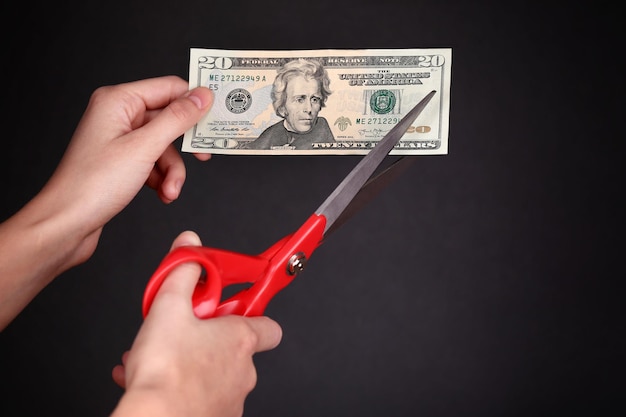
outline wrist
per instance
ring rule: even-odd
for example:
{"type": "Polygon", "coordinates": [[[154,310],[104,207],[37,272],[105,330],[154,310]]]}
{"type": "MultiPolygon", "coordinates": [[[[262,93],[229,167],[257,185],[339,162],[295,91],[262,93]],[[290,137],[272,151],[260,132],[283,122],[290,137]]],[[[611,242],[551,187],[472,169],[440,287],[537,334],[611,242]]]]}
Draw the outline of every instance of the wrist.
{"type": "Polygon", "coordinates": [[[44,189],[27,204],[14,218],[27,241],[22,243],[32,247],[32,251],[39,255],[37,258],[45,273],[56,276],[72,267],[85,261],[92,255],[96,245],[85,244],[95,232],[99,237],[99,230],[94,230],[87,224],[85,212],[86,208],[80,208],[80,201],[62,193],[52,190],[44,189]]]}
{"type": "MultiPolygon", "coordinates": [[[[223,413],[219,413],[218,410],[211,410],[207,412],[207,406],[198,407],[194,406],[194,400],[189,400],[182,392],[172,391],[167,391],[153,387],[147,388],[135,388],[126,390],[110,417],[177,417],[181,416],[190,417],[207,417],[218,416],[223,417],[223,413]]],[[[205,404],[206,399],[198,400],[205,404]]]]}
{"type": "Polygon", "coordinates": [[[0,329],[4,328],[36,295],[57,276],[74,265],[84,262],[93,252],[99,231],[89,233],[80,223],[80,217],[72,217],[72,213],[65,212],[50,200],[49,193],[40,193],[18,212],[0,225],[0,329]]]}
{"type": "Polygon", "coordinates": [[[137,417],[166,417],[184,415],[177,413],[177,410],[173,409],[169,403],[160,395],[154,390],[145,389],[143,390],[131,389],[124,393],[110,417],[124,417],[128,416],[137,417]]]}

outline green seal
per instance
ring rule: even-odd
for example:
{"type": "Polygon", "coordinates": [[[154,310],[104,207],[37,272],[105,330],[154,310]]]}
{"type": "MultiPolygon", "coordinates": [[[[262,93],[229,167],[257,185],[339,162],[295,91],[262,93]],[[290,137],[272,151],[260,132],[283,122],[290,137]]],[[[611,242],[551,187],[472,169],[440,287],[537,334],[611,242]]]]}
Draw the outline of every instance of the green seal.
{"type": "Polygon", "coordinates": [[[394,109],[396,102],[396,98],[393,92],[386,90],[378,90],[370,97],[370,106],[373,111],[378,114],[386,114],[390,112],[394,109]]]}

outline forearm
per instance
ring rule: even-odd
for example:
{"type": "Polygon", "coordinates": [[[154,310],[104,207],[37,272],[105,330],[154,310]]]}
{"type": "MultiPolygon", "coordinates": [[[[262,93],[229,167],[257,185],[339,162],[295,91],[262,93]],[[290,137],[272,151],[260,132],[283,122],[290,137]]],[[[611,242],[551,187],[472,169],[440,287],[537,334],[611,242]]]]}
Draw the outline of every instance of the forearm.
{"type": "Polygon", "coordinates": [[[86,260],[94,250],[97,237],[90,239],[88,230],[81,225],[82,216],[77,216],[67,209],[68,204],[63,201],[64,196],[54,190],[43,190],[20,211],[0,225],[0,330],[5,328],[39,292],[57,276],[71,267],[86,260]]]}

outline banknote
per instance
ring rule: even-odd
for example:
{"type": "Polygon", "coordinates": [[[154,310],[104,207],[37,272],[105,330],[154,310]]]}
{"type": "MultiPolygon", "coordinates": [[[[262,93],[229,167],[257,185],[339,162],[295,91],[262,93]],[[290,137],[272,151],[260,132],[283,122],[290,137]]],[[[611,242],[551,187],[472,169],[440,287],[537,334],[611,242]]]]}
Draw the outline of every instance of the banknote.
{"type": "Polygon", "coordinates": [[[452,48],[408,49],[247,50],[228,50],[192,48],[190,52],[189,78],[190,88],[205,86],[214,92],[214,104],[205,117],[183,135],[182,152],[251,155],[351,155],[365,154],[423,98],[432,91],[436,92],[424,110],[407,130],[391,154],[408,155],[448,154],[448,143],[452,48]]]}

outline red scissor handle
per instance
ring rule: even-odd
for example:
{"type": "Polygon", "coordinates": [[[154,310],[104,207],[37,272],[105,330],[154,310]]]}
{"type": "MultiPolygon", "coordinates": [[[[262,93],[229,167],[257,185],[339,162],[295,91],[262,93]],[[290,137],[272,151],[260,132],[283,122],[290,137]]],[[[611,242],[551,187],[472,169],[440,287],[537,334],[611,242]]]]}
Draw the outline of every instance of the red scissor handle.
{"type": "Polygon", "coordinates": [[[172,270],[183,263],[196,262],[204,268],[205,279],[199,281],[192,296],[192,303],[195,315],[201,319],[230,314],[249,316],[261,316],[272,297],[293,280],[297,273],[290,272],[289,267],[290,261],[296,254],[306,261],[322,240],[326,220],[324,216],[313,214],[296,233],[286,236],[260,255],[248,255],[212,248],[196,246],[177,247],[166,256],[150,279],[144,292],[142,313],[145,318],[160,287],[172,270]],[[223,287],[240,283],[252,283],[252,286],[237,293],[231,297],[221,302],[223,287]]]}

